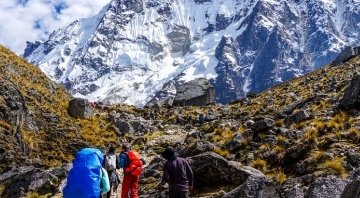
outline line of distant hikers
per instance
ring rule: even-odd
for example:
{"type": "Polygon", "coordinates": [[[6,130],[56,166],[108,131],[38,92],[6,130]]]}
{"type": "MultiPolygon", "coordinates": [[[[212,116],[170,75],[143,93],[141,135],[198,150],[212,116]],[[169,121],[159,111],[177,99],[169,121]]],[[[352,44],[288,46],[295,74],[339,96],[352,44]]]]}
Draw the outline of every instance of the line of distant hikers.
{"type": "MultiPolygon", "coordinates": [[[[198,115],[198,118],[193,119],[192,115],[188,114],[187,116],[180,119],[181,118],[177,118],[176,121],[177,123],[182,125],[187,124],[193,125],[197,123],[201,124],[200,125],[204,123],[205,119],[205,117],[203,113],[200,113],[199,117],[198,115]]],[[[93,108],[98,110],[101,111],[109,113],[115,110],[116,110],[116,106],[108,102],[104,105],[103,102],[89,102],[89,105],[93,108]]],[[[159,114],[157,110],[152,110],[154,111],[144,112],[144,113],[142,117],[147,120],[156,120],[159,116],[159,114]]]]}
{"type": "Polygon", "coordinates": [[[97,109],[97,110],[109,113],[113,111],[114,110],[116,110],[116,106],[111,104],[109,103],[111,102],[107,102],[104,106],[103,102],[89,102],[89,104],[93,109],[97,109]]]}
{"type": "MultiPolygon", "coordinates": [[[[73,162],[73,166],[68,175],[66,185],[63,190],[63,198],[96,198],[105,196],[110,198],[113,191],[117,198],[117,188],[121,183],[121,198],[138,198],[138,184],[143,167],[146,163],[145,159],[141,157],[139,153],[132,149],[129,143],[124,143],[120,146],[122,150],[118,157],[115,153],[115,147],[111,146],[106,155],[103,155],[99,149],[95,148],[85,148],[77,152],[76,156],[73,162]],[[123,169],[123,180],[121,181],[116,169],[123,169]]],[[[163,166],[163,174],[159,186],[164,187],[167,183],[169,187],[169,198],[189,198],[189,191],[193,189],[193,185],[194,177],[193,172],[187,161],[179,156],[178,152],[169,146],[160,154],[167,160],[163,166]]]]}

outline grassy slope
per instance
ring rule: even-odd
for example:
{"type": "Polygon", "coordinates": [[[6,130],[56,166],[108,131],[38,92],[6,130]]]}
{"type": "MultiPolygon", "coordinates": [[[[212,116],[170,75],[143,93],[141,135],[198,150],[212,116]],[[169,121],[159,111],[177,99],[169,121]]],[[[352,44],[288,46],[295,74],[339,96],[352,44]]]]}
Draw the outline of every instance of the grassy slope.
{"type": "MultiPolygon", "coordinates": [[[[23,158],[32,159],[36,158],[41,159],[42,165],[49,166],[59,166],[71,161],[76,151],[85,146],[98,147],[105,146],[109,143],[116,143],[117,139],[112,127],[99,115],[89,119],[76,119],[69,116],[67,112],[68,103],[72,96],[66,92],[65,88],[56,84],[49,79],[36,67],[17,56],[12,52],[0,45],[0,78],[16,86],[19,90],[25,100],[26,107],[30,116],[34,118],[39,126],[39,131],[32,131],[27,127],[22,124],[21,131],[23,142],[29,150],[29,154],[21,153],[23,158]],[[59,118],[59,123],[52,124],[44,118],[43,114],[50,114],[59,118]]],[[[0,133],[4,133],[8,130],[13,132],[14,128],[10,122],[0,121],[0,133]]],[[[15,159],[17,165],[21,166],[27,164],[27,162],[19,159],[15,159]]],[[[4,99],[0,97],[0,104],[5,106],[4,99]]],[[[15,148],[14,152],[18,152],[15,148]]]]}

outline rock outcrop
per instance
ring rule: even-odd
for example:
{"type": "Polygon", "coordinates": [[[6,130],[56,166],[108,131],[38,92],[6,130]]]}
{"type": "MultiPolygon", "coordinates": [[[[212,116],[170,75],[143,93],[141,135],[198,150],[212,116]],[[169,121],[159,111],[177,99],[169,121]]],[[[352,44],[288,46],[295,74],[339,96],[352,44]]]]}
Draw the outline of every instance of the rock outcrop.
{"type": "Polygon", "coordinates": [[[360,180],[359,178],[355,178],[355,179],[346,185],[345,188],[342,193],[340,197],[341,198],[360,198],[360,180]]]}
{"type": "Polygon", "coordinates": [[[70,101],[69,102],[68,112],[70,116],[77,118],[88,118],[92,116],[93,115],[93,111],[89,103],[86,99],[76,98],[70,101]]]}
{"type": "Polygon", "coordinates": [[[341,100],[339,105],[337,106],[342,109],[347,109],[355,105],[360,105],[359,95],[360,91],[360,74],[359,72],[355,72],[357,73],[354,73],[349,86],[345,89],[343,97],[341,100]]]}
{"type": "Polygon", "coordinates": [[[342,63],[355,56],[355,52],[353,48],[350,46],[346,46],[348,47],[345,47],[335,59],[332,63],[335,67],[336,66],[342,63]]]}
{"type": "Polygon", "coordinates": [[[55,194],[57,191],[57,184],[65,178],[68,172],[69,171],[62,168],[62,170],[58,169],[51,171],[45,171],[38,168],[35,168],[31,166],[25,166],[27,167],[22,167],[18,169],[14,169],[6,172],[7,173],[0,174],[0,183],[7,183],[6,188],[4,188],[1,194],[1,197],[22,197],[26,196],[30,192],[37,192],[41,195],[47,194],[51,192],[55,194]]]}
{"type": "Polygon", "coordinates": [[[214,101],[215,94],[213,86],[210,83],[207,79],[203,78],[199,78],[180,85],[177,88],[177,93],[174,100],[173,105],[174,106],[204,106],[209,103],[214,101]]]}

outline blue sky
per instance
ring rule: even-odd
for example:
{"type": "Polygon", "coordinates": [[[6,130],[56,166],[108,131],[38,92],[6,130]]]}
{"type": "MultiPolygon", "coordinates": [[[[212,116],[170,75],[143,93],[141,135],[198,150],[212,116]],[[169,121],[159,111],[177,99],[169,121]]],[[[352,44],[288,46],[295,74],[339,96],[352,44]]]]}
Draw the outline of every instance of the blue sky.
{"type": "Polygon", "coordinates": [[[46,40],[53,31],[68,25],[72,22],[77,19],[90,17],[95,15],[107,4],[112,0],[0,0],[0,44],[10,49],[19,55],[23,53],[26,46],[26,41],[46,40]]]}

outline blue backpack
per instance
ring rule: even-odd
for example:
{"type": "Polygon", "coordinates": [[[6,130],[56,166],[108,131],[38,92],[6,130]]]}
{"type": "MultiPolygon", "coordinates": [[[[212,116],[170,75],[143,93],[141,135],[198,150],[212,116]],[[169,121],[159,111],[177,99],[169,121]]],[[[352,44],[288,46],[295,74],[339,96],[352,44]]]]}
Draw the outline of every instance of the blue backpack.
{"type": "Polygon", "coordinates": [[[68,175],[67,179],[67,183],[63,190],[63,194],[64,198],[99,198],[101,191],[100,184],[102,173],[101,175],[101,170],[103,159],[103,155],[100,150],[93,148],[86,148],[81,150],[77,153],[75,158],[73,162],[73,166],[68,175]]]}

